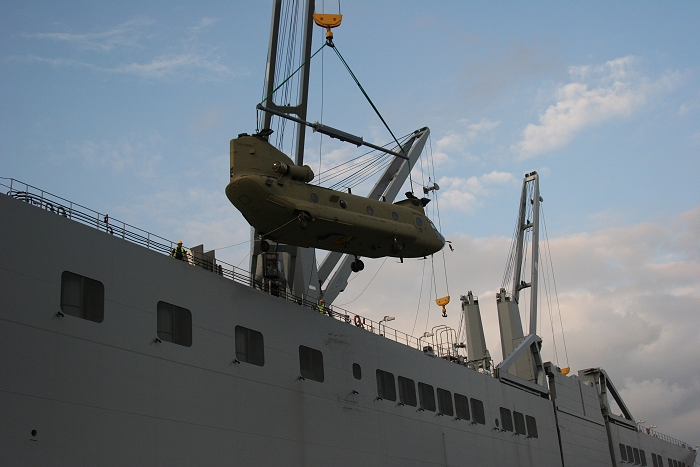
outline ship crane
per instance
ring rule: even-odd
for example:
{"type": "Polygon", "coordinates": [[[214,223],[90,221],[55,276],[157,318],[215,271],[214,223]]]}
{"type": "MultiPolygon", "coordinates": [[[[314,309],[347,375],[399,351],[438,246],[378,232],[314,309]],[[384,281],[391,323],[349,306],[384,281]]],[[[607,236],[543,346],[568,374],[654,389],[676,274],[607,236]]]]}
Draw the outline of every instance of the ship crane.
{"type": "Polygon", "coordinates": [[[535,171],[525,175],[520,201],[519,212],[514,239],[501,289],[496,295],[503,361],[496,366],[494,372],[499,379],[508,380],[518,385],[546,393],[546,379],[541,354],[542,339],[537,334],[537,302],[539,267],[540,204],[543,200],[539,191],[539,176],[535,171]],[[519,308],[520,292],[526,288],[530,289],[530,300],[529,307],[530,313],[528,335],[524,334],[519,308]],[[527,250],[526,238],[530,234],[530,282],[523,280],[527,250]],[[506,288],[511,279],[510,293],[506,288]]]}

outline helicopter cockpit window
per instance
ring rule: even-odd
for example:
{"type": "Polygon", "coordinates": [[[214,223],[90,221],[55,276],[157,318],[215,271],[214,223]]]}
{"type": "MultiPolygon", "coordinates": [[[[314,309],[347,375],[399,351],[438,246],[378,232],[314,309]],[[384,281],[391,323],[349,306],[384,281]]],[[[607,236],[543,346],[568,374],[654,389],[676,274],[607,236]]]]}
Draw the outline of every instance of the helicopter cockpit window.
{"type": "Polygon", "coordinates": [[[311,193],[311,200],[315,203],[317,203],[319,200],[319,198],[317,194],[315,193],[311,193]]]}
{"type": "Polygon", "coordinates": [[[416,225],[418,225],[420,227],[424,226],[423,225],[423,221],[421,217],[416,216],[415,219],[416,225]]]}
{"type": "Polygon", "coordinates": [[[372,207],[371,206],[367,206],[366,209],[367,214],[372,215],[374,215],[374,211],[372,207]]]}
{"type": "Polygon", "coordinates": [[[429,218],[428,221],[433,230],[437,230],[437,229],[434,224],[429,218]]]}
{"type": "Polygon", "coordinates": [[[397,221],[399,220],[399,216],[397,212],[392,212],[391,215],[394,220],[397,221]]]}

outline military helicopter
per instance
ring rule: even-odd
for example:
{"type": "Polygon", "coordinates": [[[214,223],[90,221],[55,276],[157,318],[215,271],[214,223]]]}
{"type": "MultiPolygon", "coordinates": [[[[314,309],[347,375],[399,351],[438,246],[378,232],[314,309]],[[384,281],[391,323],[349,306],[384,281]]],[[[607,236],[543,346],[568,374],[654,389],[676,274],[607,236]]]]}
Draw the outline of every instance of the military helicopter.
{"type": "Polygon", "coordinates": [[[356,256],[351,266],[352,272],[358,272],[365,267],[359,257],[385,257],[410,258],[423,257],[439,251],[445,244],[445,239],[425,213],[424,207],[429,202],[428,198],[419,199],[409,192],[406,199],[393,203],[385,202],[309,184],[315,177],[309,165],[298,166],[287,156],[268,142],[269,131],[252,135],[242,134],[230,141],[230,181],[226,188],[226,196],[261,236],[261,249],[266,252],[270,246],[268,240],[293,245],[327,250],[356,256]]]}

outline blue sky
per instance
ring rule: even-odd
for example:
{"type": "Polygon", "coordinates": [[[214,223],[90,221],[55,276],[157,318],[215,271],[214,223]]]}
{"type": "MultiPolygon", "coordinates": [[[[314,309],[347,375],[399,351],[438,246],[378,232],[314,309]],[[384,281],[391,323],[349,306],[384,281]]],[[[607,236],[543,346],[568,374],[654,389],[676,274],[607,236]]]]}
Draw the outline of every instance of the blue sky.
{"type": "MultiPolygon", "coordinates": [[[[400,136],[423,126],[431,127],[431,145],[422,158],[436,167],[442,231],[458,250],[445,256],[453,301],[450,323],[458,314],[458,295],[471,290],[487,298],[498,289],[515,219],[522,175],[536,169],[540,174],[567,339],[574,369],[597,365],[616,370],[630,399],[642,407],[661,397],[669,402],[643,417],[673,435],[696,443],[700,408],[700,339],[697,334],[700,278],[700,2],[388,2],[342,1],[343,25],[335,31],[335,43],[395,133],[400,136]],[[682,358],[675,373],[667,367],[671,357],[682,358]],[[591,353],[591,342],[602,342],[604,350],[591,353]],[[610,340],[622,342],[620,350],[610,340]]],[[[271,2],[4,2],[0,8],[0,176],[15,178],[169,238],[214,249],[247,240],[249,227],[223,195],[228,178],[228,141],[239,133],[255,131],[255,106],[261,99],[271,11],[271,2]]],[[[397,315],[396,328],[417,334],[442,321],[434,308],[429,315],[425,297],[383,295],[377,310],[377,292],[398,290],[397,279],[420,286],[422,264],[397,265],[375,259],[338,300],[371,316],[397,315]]],[[[320,120],[323,95],[323,122],[383,145],[390,137],[330,50],[326,50],[313,61],[309,120],[320,120]]],[[[359,154],[354,147],[308,134],[306,160],[317,172],[320,151],[324,165],[359,154]]],[[[482,310],[492,354],[500,355],[494,305],[483,300],[482,310]]],[[[246,246],[217,252],[229,262],[245,264],[246,246]]],[[[318,2],[317,9],[335,13],[338,2],[318,2]]],[[[315,30],[314,49],[321,45],[320,29],[315,30]]]]}

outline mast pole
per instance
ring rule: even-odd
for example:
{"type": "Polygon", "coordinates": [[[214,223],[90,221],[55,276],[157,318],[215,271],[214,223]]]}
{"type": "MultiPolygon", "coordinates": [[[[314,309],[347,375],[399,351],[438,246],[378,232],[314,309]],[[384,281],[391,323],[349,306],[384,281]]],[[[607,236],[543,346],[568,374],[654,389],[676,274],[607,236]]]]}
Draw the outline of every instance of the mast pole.
{"type": "Polygon", "coordinates": [[[532,176],[534,179],[534,185],[532,202],[533,204],[532,235],[532,256],[531,267],[530,322],[529,334],[536,334],[537,328],[537,308],[538,284],[539,238],[539,209],[541,200],[539,190],[539,178],[537,173],[533,172],[532,176]]]}

